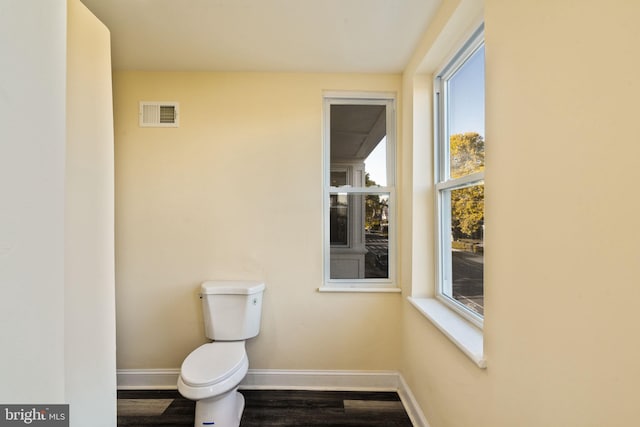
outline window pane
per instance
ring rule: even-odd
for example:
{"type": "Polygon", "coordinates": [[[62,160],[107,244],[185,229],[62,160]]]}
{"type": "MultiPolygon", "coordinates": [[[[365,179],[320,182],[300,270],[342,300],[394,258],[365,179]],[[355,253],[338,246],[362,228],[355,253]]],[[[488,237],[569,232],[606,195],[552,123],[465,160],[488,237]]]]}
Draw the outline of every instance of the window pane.
{"type": "Polygon", "coordinates": [[[449,141],[450,177],[454,178],[484,170],[484,103],[485,99],[484,46],[481,46],[447,81],[447,117],[449,141]]]}
{"type": "Polygon", "coordinates": [[[347,225],[348,221],[348,210],[347,195],[330,195],[330,239],[331,245],[348,246],[348,229],[347,225]]]}
{"type": "Polygon", "coordinates": [[[347,184],[348,183],[347,178],[347,171],[331,171],[330,176],[330,185],[336,187],[343,186],[347,184]]]}
{"type": "Polygon", "coordinates": [[[389,198],[388,194],[365,195],[365,246],[367,250],[365,257],[365,278],[389,278],[388,265],[389,241],[388,239],[389,229],[389,198]]]}
{"type": "Polygon", "coordinates": [[[330,149],[331,171],[342,168],[348,168],[350,172],[348,184],[356,187],[369,186],[387,186],[386,131],[386,105],[331,105],[330,140],[330,149]]]}
{"type": "Polygon", "coordinates": [[[452,295],[448,295],[476,313],[483,315],[483,271],[484,259],[483,255],[484,225],[484,185],[482,184],[451,191],[450,199],[451,215],[451,261],[452,295]]]}
{"type": "Polygon", "coordinates": [[[330,256],[330,279],[389,279],[389,268],[388,264],[389,254],[389,193],[384,194],[330,194],[330,202],[332,207],[330,226],[331,243],[330,256]]]}

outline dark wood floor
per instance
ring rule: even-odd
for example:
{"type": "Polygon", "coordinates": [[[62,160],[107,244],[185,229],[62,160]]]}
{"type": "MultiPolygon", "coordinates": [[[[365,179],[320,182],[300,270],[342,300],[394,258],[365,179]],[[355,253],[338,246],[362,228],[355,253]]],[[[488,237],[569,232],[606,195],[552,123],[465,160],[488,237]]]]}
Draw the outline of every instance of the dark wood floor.
{"type": "MultiPolygon", "coordinates": [[[[393,392],[302,391],[268,391],[244,390],[240,392],[245,396],[245,407],[240,427],[281,427],[300,426],[304,427],[335,426],[370,427],[412,427],[411,422],[403,407],[397,394],[393,392]]],[[[177,391],[118,391],[118,426],[193,426],[195,403],[181,397],[177,391]]]]}

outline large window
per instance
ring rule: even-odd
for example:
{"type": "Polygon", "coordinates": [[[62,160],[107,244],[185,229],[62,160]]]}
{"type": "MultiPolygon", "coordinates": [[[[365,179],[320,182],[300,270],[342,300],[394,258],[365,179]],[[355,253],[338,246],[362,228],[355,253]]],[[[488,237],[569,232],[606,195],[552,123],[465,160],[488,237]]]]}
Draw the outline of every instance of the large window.
{"type": "Polygon", "coordinates": [[[370,96],[357,97],[325,96],[324,113],[325,179],[325,287],[384,289],[393,286],[394,270],[394,216],[395,112],[393,98],[370,96]]]}
{"type": "Polygon", "coordinates": [[[485,142],[484,129],[484,51],[482,27],[435,78],[436,120],[436,187],[438,212],[437,219],[438,249],[438,298],[478,325],[482,324],[484,313],[484,155],[485,142]]]}

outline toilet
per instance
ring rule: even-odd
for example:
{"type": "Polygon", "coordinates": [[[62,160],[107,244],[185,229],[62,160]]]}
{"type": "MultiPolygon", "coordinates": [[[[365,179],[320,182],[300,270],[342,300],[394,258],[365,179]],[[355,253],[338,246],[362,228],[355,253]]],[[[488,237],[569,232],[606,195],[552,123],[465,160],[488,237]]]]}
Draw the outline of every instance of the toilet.
{"type": "Polygon", "coordinates": [[[201,345],[189,354],[182,364],[178,384],[178,389],[181,395],[188,399],[196,401],[195,418],[194,426],[238,427],[244,407],[244,397],[237,391],[239,384],[247,373],[249,364],[245,348],[245,340],[254,337],[259,334],[262,306],[262,297],[265,287],[264,283],[253,281],[206,281],[201,286],[201,295],[206,336],[214,342],[201,345]]]}

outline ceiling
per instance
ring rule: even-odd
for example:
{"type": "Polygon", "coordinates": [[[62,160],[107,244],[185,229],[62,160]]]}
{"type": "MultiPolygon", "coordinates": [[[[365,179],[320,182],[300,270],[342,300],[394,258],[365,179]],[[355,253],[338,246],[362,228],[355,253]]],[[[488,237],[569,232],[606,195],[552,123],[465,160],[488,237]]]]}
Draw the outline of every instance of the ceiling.
{"type": "Polygon", "coordinates": [[[141,70],[323,72],[399,73],[403,70],[441,0],[128,0],[81,0],[110,29],[112,40],[112,61],[115,69],[141,70]]]}

